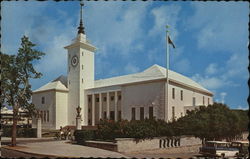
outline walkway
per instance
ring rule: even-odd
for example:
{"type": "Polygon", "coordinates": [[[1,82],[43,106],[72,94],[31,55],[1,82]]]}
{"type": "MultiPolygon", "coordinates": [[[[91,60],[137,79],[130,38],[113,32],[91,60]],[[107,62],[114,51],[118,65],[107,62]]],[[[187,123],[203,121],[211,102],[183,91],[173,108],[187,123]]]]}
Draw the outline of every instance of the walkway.
{"type": "MultiPolygon", "coordinates": [[[[87,157],[85,158],[93,157],[98,158],[96,157],[108,158],[106,157],[114,158],[118,158],[125,157],[126,159],[126,156],[116,152],[101,149],[84,146],[80,145],[76,145],[69,143],[68,142],[64,140],[65,141],[60,141],[40,142],[32,143],[20,144],[16,147],[3,146],[2,148],[5,148],[9,150],[15,150],[15,151],[27,153],[31,155],[33,154],[37,154],[41,156],[43,155],[44,157],[48,156],[49,157],[67,157],[72,158],[87,157]]],[[[12,157],[10,156],[3,156],[6,157],[12,157]]]]}

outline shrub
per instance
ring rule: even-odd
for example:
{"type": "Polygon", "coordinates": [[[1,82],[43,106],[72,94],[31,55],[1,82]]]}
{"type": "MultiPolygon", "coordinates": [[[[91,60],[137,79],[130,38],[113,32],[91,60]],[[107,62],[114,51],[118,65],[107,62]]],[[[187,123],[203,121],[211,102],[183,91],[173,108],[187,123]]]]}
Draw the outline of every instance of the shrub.
{"type": "MultiPolygon", "coordinates": [[[[37,129],[35,128],[17,128],[17,137],[36,137],[36,133],[37,129]]],[[[9,137],[13,136],[12,135],[12,127],[5,127],[3,128],[3,132],[2,136],[9,137]]]]}
{"type": "Polygon", "coordinates": [[[78,145],[79,144],[85,144],[83,143],[87,140],[91,140],[95,139],[95,130],[76,130],[74,133],[75,139],[78,145]]]}

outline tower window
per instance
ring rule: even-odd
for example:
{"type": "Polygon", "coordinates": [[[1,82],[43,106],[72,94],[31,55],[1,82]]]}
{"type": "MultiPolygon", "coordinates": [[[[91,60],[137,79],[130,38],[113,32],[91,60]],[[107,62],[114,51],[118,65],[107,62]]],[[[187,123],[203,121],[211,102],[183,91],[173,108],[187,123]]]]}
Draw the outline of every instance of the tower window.
{"type": "Polygon", "coordinates": [[[43,104],[45,104],[45,97],[42,97],[41,102],[43,104]]]}
{"type": "Polygon", "coordinates": [[[181,101],[183,101],[183,90],[181,90],[180,94],[181,92],[181,101]]]}
{"type": "Polygon", "coordinates": [[[172,88],[172,99],[175,99],[175,88],[172,88]]]}
{"type": "Polygon", "coordinates": [[[114,100],[114,96],[111,96],[110,100],[111,99],[112,102],[114,100]]]}
{"type": "Polygon", "coordinates": [[[149,107],[149,119],[153,119],[153,107],[149,107]]]}
{"type": "Polygon", "coordinates": [[[172,110],[172,120],[176,119],[175,118],[175,107],[173,105],[172,110]]]}
{"type": "Polygon", "coordinates": [[[121,100],[121,95],[119,95],[118,98],[118,100],[121,100]]]}
{"type": "Polygon", "coordinates": [[[104,97],[103,100],[105,103],[107,101],[107,97],[104,97]]]}
{"type": "Polygon", "coordinates": [[[47,111],[47,122],[49,122],[49,111],[47,111]]]}
{"type": "Polygon", "coordinates": [[[140,107],[140,120],[144,120],[144,107],[140,107]]]}
{"type": "Polygon", "coordinates": [[[196,104],[196,99],[197,98],[193,97],[193,106],[197,105],[196,104]]]}
{"type": "Polygon", "coordinates": [[[136,112],[135,113],[135,108],[132,108],[132,120],[135,120],[136,112]]]}

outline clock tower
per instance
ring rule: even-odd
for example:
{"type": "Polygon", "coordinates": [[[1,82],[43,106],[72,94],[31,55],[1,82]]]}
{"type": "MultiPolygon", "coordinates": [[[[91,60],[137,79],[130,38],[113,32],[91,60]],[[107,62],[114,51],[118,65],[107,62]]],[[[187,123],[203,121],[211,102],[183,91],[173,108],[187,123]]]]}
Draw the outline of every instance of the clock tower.
{"type": "Polygon", "coordinates": [[[92,88],[94,87],[94,52],[96,48],[88,42],[84,29],[82,18],[82,9],[83,3],[81,3],[80,22],[80,26],[79,24],[77,36],[70,45],[66,46],[65,49],[67,49],[68,53],[68,87],[69,91],[68,96],[68,124],[66,125],[76,125],[76,116],[77,114],[76,109],[79,105],[82,109],[81,110],[82,121],[81,125],[88,125],[87,117],[88,109],[87,105],[85,104],[87,99],[85,92],[85,89],[92,88]]]}

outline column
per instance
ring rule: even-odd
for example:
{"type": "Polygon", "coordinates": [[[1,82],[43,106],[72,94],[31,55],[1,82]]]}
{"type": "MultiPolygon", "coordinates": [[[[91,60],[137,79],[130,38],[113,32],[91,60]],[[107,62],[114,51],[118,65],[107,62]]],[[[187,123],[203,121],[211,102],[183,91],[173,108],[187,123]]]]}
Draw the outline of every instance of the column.
{"type": "Polygon", "coordinates": [[[110,99],[109,92],[107,92],[107,110],[106,108],[107,114],[107,119],[110,119],[110,99]]]}
{"type": "Polygon", "coordinates": [[[102,93],[99,93],[99,120],[102,119],[102,93]]]}
{"type": "Polygon", "coordinates": [[[37,138],[41,138],[42,136],[42,127],[41,118],[40,115],[37,119],[37,138]]]}
{"type": "Polygon", "coordinates": [[[92,94],[92,126],[95,126],[95,94],[92,94]]]}
{"type": "Polygon", "coordinates": [[[115,103],[114,107],[115,115],[115,121],[117,121],[117,115],[118,101],[118,94],[117,96],[118,93],[119,92],[115,91],[115,103]]]}

